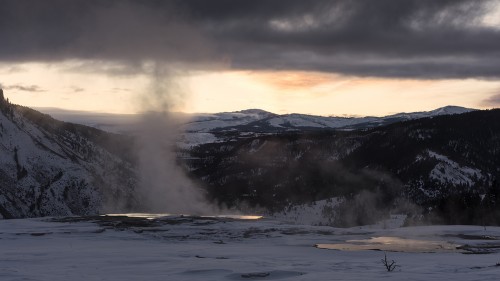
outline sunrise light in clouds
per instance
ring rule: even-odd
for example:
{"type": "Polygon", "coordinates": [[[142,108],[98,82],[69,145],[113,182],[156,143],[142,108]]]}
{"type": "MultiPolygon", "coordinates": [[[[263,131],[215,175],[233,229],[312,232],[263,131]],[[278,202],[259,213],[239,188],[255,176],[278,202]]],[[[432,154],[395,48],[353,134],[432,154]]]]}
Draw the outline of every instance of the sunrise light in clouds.
{"type": "MultiPolygon", "coordinates": [[[[185,100],[176,104],[172,110],[191,113],[202,112],[208,113],[233,111],[254,108],[259,108],[277,113],[301,113],[321,115],[356,116],[380,116],[400,112],[430,110],[450,104],[474,108],[490,108],[494,106],[484,101],[495,94],[500,87],[500,82],[487,80],[473,79],[453,80],[449,79],[435,80],[368,78],[317,72],[291,71],[235,71],[225,70],[184,73],[176,82],[180,86],[176,89],[183,92],[185,100]]],[[[64,109],[129,114],[137,113],[139,109],[135,104],[138,98],[148,90],[149,79],[146,75],[109,76],[98,73],[83,73],[76,71],[67,71],[68,63],[58,66],[33,63],[21,65],[20,69],[9,71],[3,68],[2,77],[6,85],[16,85],[6,88],[7,96],[15,103],[36,107],[52,107],[64,109]]]]}
{"type": "Polygon", "coordinates": [[[363,5],[348,1],[294,1],[285,5],[274,1],[243,4],[239,6],[223,1],[187,1],[180,3],[173,1],[68,1],[8,1],[3,4],[1,17],[10,25],[0,27],[3,47],[0,53],[0,83],[10,101],[27,106],[116,113],[136,113],[143,109],[136,104],[151,90],[151,84],[167,75],[168,82],[180,98],[170,105],[170,110],[190,113],[231,111],[258,108],[277,113],[298,113],[347,116],[386,115],[391,113],[429,110],[448,105],[485,109],[499,106],[500,85],[499,52],[500,35],[499,6],[497,1],[461,1],[428,5],[424,2],[411,1],[411,6],[387,2],[363,5]],[[168,70],[168,74],[155,72],[156,65],[168,70]],[[32,9],[24,15],[24,5],[31,5],[32,9]],[[384,8],[385,4],[393,6],[391,12],[384,8]]]}
{"type": "Polygon", "coordinates": [[[260,72],[236,72],[205,73],[191,76],[189,82],[191,93],[191,98],[184,110],[188,112],[222,112],[252,108],[259,108],[278,113],[300,113],[326,115],[359,116],[364,116],[368,115],[379,116],[400,112],[430,110],[451,104],[467,107],[478,108],[487,108],[492,106],[484,102],[485,97],[494,95],[500,87],[500,82],[473,79],[457,80],[427,80],[372,78],[364,78],[323,73],[311,72],[264,71],[260,72]]]}

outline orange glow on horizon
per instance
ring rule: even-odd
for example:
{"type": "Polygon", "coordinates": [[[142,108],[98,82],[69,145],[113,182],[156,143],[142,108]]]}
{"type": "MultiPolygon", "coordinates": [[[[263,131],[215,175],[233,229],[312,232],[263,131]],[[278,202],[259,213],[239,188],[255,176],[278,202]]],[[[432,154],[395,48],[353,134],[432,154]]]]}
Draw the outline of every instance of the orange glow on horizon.
{"type": "MultiPolygon", "coordinates": [[[[276,113],[299,113],[319,115],[352,116],[381,116],[402,112],[425,111],[448,105],[455,105],[482,109],[494,107],[496,105],[484,103],[487,99],[499,93],[500,81],[471,79],[455,80],[422,80],[358,77],[318,72],[292,71],[253,71],[219,70],[217,71],[187,71],[172,81],[165,79],[170,83],[174,83],[175,96],[181,97],[182,102],[175,103],[171,110],[189,113],[215,113],[257,108],[276,113]]],[[[54,64],[31,63],[20,65],[15,69],[11,66],[0,65],[1,84],[4,88],[5,96],[15,103],[32,107],[54,107],[73,110],[116,113],[136,113],[142,110],[137,104],[150,93],[154,80],[144,74],[124,76],[116,76],[99,73],[68,71],[68,63],[54,64]]]]}

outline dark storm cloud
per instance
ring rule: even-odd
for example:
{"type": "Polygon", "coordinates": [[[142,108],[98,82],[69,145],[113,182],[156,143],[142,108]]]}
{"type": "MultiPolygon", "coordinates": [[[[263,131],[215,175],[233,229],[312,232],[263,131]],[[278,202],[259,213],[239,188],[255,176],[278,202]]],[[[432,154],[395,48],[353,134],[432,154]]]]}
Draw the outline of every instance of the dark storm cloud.
{"type": "Polygon", "coordinates": [[[202,64],[229,61],[233,67],[243,69],[290,69],[323,71],[365,76],[431,78],[456,78],[471,77],[496,79],[500,77],[500,28],[494,29],[479,24],[483,16],[489,12],[494,2],[467,0],[307,0],[266,0],[236,1],[232,0],[110,1],[55,1],[3,0],[0,9],[0,34],[3,46],[0,50],[0,59],[6,61],[81,59],[122,62],[137,69],[142,69],[144,60],[202,64]]]}
{"type": "Polygon", "coordinates": [[[119,1],[73,0],[69,1],[59,0],[2,0],[0,7],[0,36],[1,40],[0,59],[4,61],[57,61],[69,59],[80,59],[122,62],[134,67],[141,66],[141,60],[163,60],[171,62],[181,61],[186,62],[194,61],[198,62],[209,56],[205,52],[205,42],[199,32],[182,19],[177,17],[178,13],[168,1],[157,1],[163,5],[155,8],[155,1],[119,1]]]}
{"type": "Polygon", "coordinates": [[[198,13],[205,29],[221,42],[222,48],[234,56],[233,64],[237,67],[257,69],[261,68],[315,70],[337,72],[346,74],[391,77],[451,78],[470,77],[500,77],[500,31],[478,25],[479,21],[489,10],[491,3],[484,1],[458,1],[394,0],[368,1],[358,1],[286,1],[286,5],[280,6],[278,1],[259,1],[239,7],[238,3],[224,3],[232,8],[214,7],[206,7],[204,12],[198,13]],[[213,16],[208,11],[222,11],[213,16]]]}

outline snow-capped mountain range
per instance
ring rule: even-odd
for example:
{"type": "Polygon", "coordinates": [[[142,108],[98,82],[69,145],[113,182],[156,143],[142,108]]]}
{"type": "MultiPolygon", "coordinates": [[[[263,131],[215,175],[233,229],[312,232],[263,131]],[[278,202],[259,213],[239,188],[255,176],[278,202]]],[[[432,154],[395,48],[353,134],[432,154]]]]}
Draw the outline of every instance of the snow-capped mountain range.
{"type": "MultiPolygon", "coordinates": [[[[208,114],[201,113],[195,114],[181,114],[183,131],[190,133],[196,132],[201,133],[228,131],[267,132],[277,132],[298,130],[337,129],[342,129],[346,130],[353,129],[371,128],[396,122],[445,115],[460,114],[476,110],[457,106],[447,106],[430,111],[394,114],[382,117],[348,117],[322,116],[292,113],[279,115],[259,109],[251,109],[239,111],[208,114]]],[[[134,130],[132,126],[139,116],[132,114],[111,114],[64,110],[53,108],[37,108],[37,110],[48,114],[59,120],[86,125],[116,133],[128,133],[134,130]]]]}
{"type": "Polygon", "coordinates": [[[257,109],[252,109],[234,112],[211,114],[197,114],[188,119],[181,127],[182,132],[177,145],[182,148],[187,148],[206,143],[221,142],[225,142],[231,140],[235,136],[253,136],[265,134],[273,134],[287,132],[334,130],[340,130],[347,131],[361,129],[367,129],[386,125],[398,122],[445,115],[450,115],[466,113],[475,110],[456,106],[448,106],[425,112],[403,113],[396,114],[383,117],[354,117],[350,118],[342,117],[331,117],[301,114],[286,114],[280,115],[257,109]]]}
{"type": "MultiPolygon", "coordinates": [[[[301,131],[334,130],[351,130],[372,128],[398,122],[445,115],[460,114],[476,110],[473,109],[455,106],[447,106],[430,111],[407,113],[400,113],[383,117],[332,117],[301,114],[285,114],[281,115],[258,109],[251,109],[239,111],[208,114],[180,114],[180,134],[178,140],[178,146],[182,148],[189,148],[201,144],[227,141],[236,135],[241,136],[248,136],[286,132],[301,131]]],[[[39,110],[50,115],[59,120],[86,125],[110,132],[133,135],[140,116],[131,114],[112,114],[72,111],[50,108],[39,108],[39,110]]]]}
{"type": "Polygon", "coordinates": [[[279,115],[256,109],[247,110],[236,112],[197,116],[184,126],[187,132],[192,132],[228,131],[237,130],[256,132],[276,132],[300,130],[331,129],[341,129],[346,130],[368,128],[375,127],[401,121],[411,120],[428,117],[466,113],[475,110],[456,106],[448,106],[427,112],[402,113],[381,117],[360,117],[356,118],[315,116],[316,115],[296,114],[287,114],[279,115]]]}

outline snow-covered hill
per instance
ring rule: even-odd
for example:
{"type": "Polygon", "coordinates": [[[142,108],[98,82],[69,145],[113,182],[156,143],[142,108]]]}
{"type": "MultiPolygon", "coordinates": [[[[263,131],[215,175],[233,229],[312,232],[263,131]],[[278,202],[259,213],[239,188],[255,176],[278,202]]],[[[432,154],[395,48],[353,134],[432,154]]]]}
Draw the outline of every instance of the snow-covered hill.
{"type": "Polygon", "coordinates": [[[4,98],[0,89],[0,218],[94,214],[107,208],[111,210],[116,208],[121,209],[124,205],[132,203],[132,191],[134,184],[133,170],[130,164],[119,155],[120,140],[114,139],[112,135],[92,128],[61,122],[28,108],[10,104],[4,98]]]}
{"type": "Polygon", "coordinates": [[[183,129],[187,132],[209,132],[218,129],[229,128],[251,124],[251,123],[262,120],[278,116],[272,113],[257,109],[249,109],[251,110],[246,110],[234,112],[230,112],[211,114],[196,114],[192,116],[190,120],[183,125],[183,129]]]}

